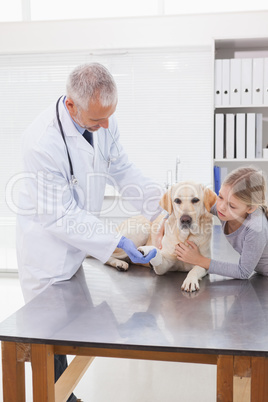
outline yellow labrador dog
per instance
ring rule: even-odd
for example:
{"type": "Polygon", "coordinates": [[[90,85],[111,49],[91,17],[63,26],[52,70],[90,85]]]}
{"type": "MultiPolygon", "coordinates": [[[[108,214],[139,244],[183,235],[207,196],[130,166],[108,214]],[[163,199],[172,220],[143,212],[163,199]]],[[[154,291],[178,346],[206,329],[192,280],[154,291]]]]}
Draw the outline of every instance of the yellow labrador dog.
{"type": "MultiPolygon", "coordinates": [[[[175,246],[179,243],[184,243],[188,240],[192,241],[198,246],[200,251],[203,256],[210,258],[211,252],[212,216],[209,211],[216,201],[216,195],[214,192],[200,184],[192,182],[183,182],[173,185],[169,191],[165,193],[160,202],[161,207],[168,212],[169,216],[165,224],[165,232],[162,242],[162,249],[157,249],[157,255],[149,262],[156,274],[162,275],[169,271],[182,271],[189,272],[182,285],[182,289],[188,292],[199,290],[199,280],[206,275],[207,270],[199,266],[194,266],[190,264],[177,260],[175,252],[175,246]]],[[[156,248],[156,238],[161,217],[152,223],[141,216],[128,219],[118,229],[122,235],[131,239],[139,250],[146,256],[151,249],[156,248]]],[[[117,249],[112,256],[106,263],[121,270],[128,270],[127,255],[122,249],[117,249]]]]}

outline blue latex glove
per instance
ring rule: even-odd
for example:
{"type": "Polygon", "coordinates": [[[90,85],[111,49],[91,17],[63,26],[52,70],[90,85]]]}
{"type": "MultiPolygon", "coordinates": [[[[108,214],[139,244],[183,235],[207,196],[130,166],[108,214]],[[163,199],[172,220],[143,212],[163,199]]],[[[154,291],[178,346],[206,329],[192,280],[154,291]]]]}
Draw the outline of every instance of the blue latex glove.
{"type": "Polygon", "coordinates": [[[155,249],[149,252],[147,256],[143,256],[143,254],[139,251],[137,249],[134,243],[129,239],[123,236],[122,236],[117,246],[119,248],[123,249],[127,254],[133,263],[137,263],[144,264],[148,263],[151,259],[155,257],[157,250],[155,249]]]}

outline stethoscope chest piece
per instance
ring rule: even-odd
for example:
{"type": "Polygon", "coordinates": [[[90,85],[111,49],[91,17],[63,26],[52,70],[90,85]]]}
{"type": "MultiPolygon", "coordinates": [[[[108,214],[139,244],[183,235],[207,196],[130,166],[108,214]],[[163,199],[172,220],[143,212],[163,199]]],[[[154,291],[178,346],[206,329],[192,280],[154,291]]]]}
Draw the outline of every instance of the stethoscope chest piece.
{"type": "Polygon", "coordinates": [[[74,186],[78,185],[78,181],[74,175],[72,175],[71,178],[70,183],[74,186]]]}

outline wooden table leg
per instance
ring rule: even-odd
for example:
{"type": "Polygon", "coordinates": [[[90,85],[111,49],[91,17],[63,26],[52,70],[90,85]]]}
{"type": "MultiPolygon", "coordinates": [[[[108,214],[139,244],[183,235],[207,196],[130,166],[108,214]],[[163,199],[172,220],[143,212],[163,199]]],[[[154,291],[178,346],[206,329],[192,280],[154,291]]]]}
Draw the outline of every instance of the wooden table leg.
{"type": "Polygon", "coordinates": [[[234,366],[233,362],[234,362],[233,356],[229,356],[219,355],[217,362],[217,402],[233,402],[233,372],[234,366]]]}
{"type": "Polygon", "coordinates": [[[17,362],[17,350],[15,342],[8,342],[2,341],[2,371],[3,393],[3,402],[25,402],[25,371],[24,362],[17,362]]]}
{"type": "Polygon", "coordinates": [[[234,356],[234,385],[233,398],[234,402],[251,402],[251,356],[234,356]]]}
{"type": "Polygon", "coordinates": [[[252,363],[251,386],[251,402],[267,402],[268,398],[268,358],[262,357],[252,357],[252,363]]]}
{"type": "Polygon", "coordinates": [[[94,357],[84,356],[76,356],[61,376],[57,381],[55,385],[55,402],[65,402],[71,394],[90,365],[94,361],[94,357]]]}
{"type": "Polygon", "coordinates": [[[32,377],[33,375],[33,402],[55,402],[55,396],[54,373],[54,347],[51,345],[32,344],[31,347],[32,377]]]}

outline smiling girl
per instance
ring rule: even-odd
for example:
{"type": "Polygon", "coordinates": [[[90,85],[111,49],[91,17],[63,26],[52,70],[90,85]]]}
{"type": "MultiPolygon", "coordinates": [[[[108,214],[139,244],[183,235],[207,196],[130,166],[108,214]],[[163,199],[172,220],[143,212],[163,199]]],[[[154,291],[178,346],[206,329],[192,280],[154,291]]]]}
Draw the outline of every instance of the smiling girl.
{"type": "Polygon", "coordinates": [[[193,242],[187,241],[188,245],[181,243],[177,245],[175,250],[178,260],[203,267],[208,270],[208,273],[217,274],[234,278],[245,279],[249,278],[253,271],[268,277],[268,214],[265,196],[266,190],[266,184],[265,179],[261,172],[252,167],[242,167],[233,171],[227,176],[222,185],[216,202],[210,212],[215,215],[220,219],[223,232],[227,240],[240,255],[239,264],[217,261],[213,259],[207,258],[201,255],[197,246],[193,242]]]}

